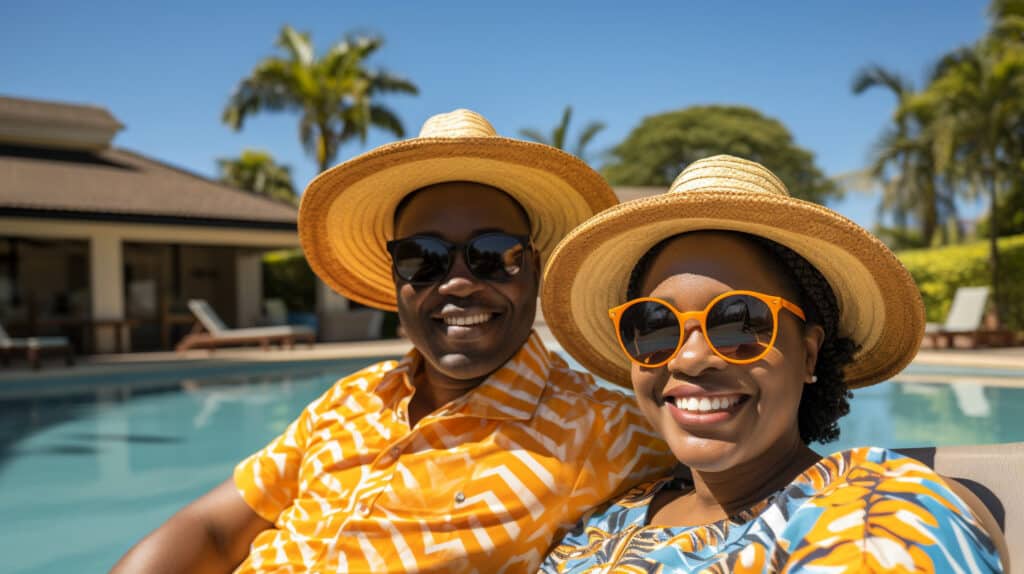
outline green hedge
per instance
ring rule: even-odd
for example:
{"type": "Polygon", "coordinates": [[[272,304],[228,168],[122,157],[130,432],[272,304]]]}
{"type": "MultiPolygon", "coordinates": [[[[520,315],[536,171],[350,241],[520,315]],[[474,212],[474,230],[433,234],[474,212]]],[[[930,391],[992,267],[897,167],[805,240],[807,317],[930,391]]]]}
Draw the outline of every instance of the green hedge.
{"type": "Polygon", "coordinates": [[[263,286],[265,298],[278,298],[283,300],[290,311],[313,312],[316,308],[316,286],[315,277],[300,249],[275,251],[265,254],[263,258],[263,286]]]}
{"type": "MultiPolygon", "coordinates": [[[[989,261],[989,248],[987,240],[936,248],[904,251],[897,254],[916,280],[925,303],[928,321],[941,323],[945,318],[957,288],[961,286],[990,285],[991,281],[991,269],[989,261]]],[[[1016,330],[1024,330],[1024,235],[999,238],[1001,273],[1000,288],[1005,305],[1004,318],[1007,327],[1016,330]]]]}
{"type": "MultiPolygon", "coordinates": [[[[271,252],[263,256],[264,298],[279,298],[285,301],[289,311],[316,312],[316,279],[301,250],[296,249],[271,252]]],[[[385,314],[381,332],[381,338],[396,338],[399,320],[397,314],[389,312],[385,314]]]]}

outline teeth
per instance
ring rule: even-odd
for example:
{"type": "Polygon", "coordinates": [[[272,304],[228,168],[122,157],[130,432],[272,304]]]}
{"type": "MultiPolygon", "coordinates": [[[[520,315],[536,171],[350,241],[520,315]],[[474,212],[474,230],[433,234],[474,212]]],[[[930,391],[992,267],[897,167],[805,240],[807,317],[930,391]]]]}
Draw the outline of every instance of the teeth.
{"type": "Polygon", "coordinates": [[[726,397],[701,398],[699,399],[694,397],[686,398],[667,397],[666,401],[671,403],[681,410],[693,412],[709,412],[728,409],[738,403],[742,396],[738,395],[726,397]]]}
{"type": "Polygon", "coordinates": [[[444,320],[445,324],[451,326],[468,326],[481,324],[487,321],[491,318],[491,314],[487,313],[478,314],[467,316],[445,317],[444,320]]]}

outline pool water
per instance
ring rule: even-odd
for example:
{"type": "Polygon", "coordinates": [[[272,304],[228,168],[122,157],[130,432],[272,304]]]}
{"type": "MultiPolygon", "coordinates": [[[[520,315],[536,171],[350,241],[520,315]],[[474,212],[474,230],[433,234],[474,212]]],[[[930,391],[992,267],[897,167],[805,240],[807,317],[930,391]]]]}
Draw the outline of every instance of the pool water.
{"type": "MultiPolygon", "coordinates": [[[[301,370],[240,379],[184,380],[172,390],[132,394],[122,387],[75,398],[46,398],[0,401],[0,513],[4,524],[0,542],[3,572],[47,573],[106,572],[130,546],[188,502],[230,476],[234,464],[269,441],[340,376],[371,362],[367,359],[337,363],[328,372],[301,370]]],[[[842,436],[838,442],[815,447],[821,454],[856,445],[914,446],[972,444],[1024,441],[1024,389],[987,386],[966,380],[950,383],[887,383],[856,392],[851,414],[841,420],[842,436]]]]}

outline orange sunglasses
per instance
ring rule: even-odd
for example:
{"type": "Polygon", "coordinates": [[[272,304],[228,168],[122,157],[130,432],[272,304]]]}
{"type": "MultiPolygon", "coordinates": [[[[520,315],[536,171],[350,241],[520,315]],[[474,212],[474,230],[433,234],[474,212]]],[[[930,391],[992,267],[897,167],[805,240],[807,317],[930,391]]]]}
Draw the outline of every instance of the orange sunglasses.
{"type": "Polygon", "coordinates": [[[734,290],[717,295],[702,311],[681,312],[664,300],[647,297],[634,299],[609,310],[620,346],[632,362],[647,368],[655,368],[667,364],[680,350],[684,342],[685,324],[690,319],[698,319],[701,332],[710,349],[719,357],[732,364],[750,364],[763,358],[773,347],[778,331],[778,314],[784,308],[805,322],[806,318],[802,308],[783,298],[752,291],[734,290]]]}

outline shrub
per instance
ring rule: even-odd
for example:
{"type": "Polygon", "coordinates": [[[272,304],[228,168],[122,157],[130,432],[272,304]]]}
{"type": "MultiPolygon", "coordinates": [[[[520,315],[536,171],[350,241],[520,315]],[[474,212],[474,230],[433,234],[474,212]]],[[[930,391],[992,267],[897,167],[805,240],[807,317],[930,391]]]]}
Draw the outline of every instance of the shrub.
{"type": "MultiPolygon", "coordinates": [[[[935,322],[944,321],[957,288],[961,286],[991,285],[991,271],[988,241],[984,240],[965,244],[936,248],[904,251],[897,254],[916,280],[925,303],[928,321],[935,322]]],[[[1015,330],[1024,330],[1024,235],[999,238],[1000,262],[1000,289],[1004,303],[1004,322],[1006,327],[1015,330]]]]}
{"type": "Polygon", "coordinates": [[[275,251],[265,254],[263,258],[263,286],[265,298],[279,298],[283,300],[290,311],[314,312],[316,308],[316,284],[315,277],[300,249],[275,251]]]}

